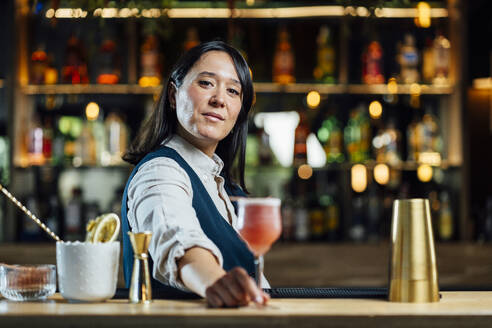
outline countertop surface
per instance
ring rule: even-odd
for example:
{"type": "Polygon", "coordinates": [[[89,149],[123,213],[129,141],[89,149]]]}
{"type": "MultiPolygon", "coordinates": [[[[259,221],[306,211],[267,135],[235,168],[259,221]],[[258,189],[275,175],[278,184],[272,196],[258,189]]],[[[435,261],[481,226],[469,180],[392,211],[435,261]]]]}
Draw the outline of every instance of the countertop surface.
{"type": "Polygon", "coordinates": [[[267,306],[261,307],[253,305],[244,308],[224,309],[209,309],[204,300],[155,300],[149,304],[130,304],[125,300],[112,300],[96,303],[70,303],[57,294],[43,302],[15,302],[0,299],[0,327],[8,327],[38,326],[60,327],[65,326],[75,327],[91,325],[103,327],[150,326],[162,326],[167,325],[183,327],[217,327],[221,326],[250,327],[271,327],[282,326],[305,327],[377,327],[381,325],[404,327],[492,327],[492,292],[442,292],[441,302],[420,304],[404,303],[393,303],[385,300],[367,299],[272,299],[267,306]]]}

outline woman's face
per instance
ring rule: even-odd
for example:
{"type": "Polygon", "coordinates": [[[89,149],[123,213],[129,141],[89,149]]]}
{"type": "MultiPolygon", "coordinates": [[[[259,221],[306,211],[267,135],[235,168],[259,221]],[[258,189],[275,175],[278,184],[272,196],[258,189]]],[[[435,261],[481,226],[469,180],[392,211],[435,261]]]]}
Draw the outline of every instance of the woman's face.
{"type": "Polygon", "coordinates": [[[227,136],[234,126],[242,106],[242,94],[241,85],[233,61],[227,53],[220,51],[209,51],[201,56],[184,78],[183,83],[176,93],[176,113],[179,124],[177,133],[209,155],[213,154],[218,143],[227,136]]]}

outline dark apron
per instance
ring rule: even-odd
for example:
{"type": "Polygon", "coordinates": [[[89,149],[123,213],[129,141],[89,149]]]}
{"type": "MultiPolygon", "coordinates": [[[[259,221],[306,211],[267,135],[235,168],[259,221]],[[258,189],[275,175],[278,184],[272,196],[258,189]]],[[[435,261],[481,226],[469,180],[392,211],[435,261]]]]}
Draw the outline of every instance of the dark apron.
{"type": "MultiPolygon", "coordinates": [[[[156,157],[167,157],[172,159],[178,163],[186,172],[190,179],[193,191],[193,196],[192,205],[197,215],[201,228],[209,239],[217,246],[223,257],[223,268],[226,272],[237,266],[243,267],[247,271],[250,276],[254,278],[255,274],[254,257],[244,241],[240,238],[235,230],[231,226],[220,214],[202,183],[197,175],[184,159],[173,149],[163,145],[162,147],[146,155],[137,165],[133,170],[127,182],[122,199],[122,208],[121,219],[122,223],[123,257],[124,274],[126,286],[129,289],[133,267],[133,252],[127,232],[130,231],[129,224],[127,217],[127,197],[128,187],[132,179],[142,164],[156,157]]],[[[164,295],[168,292],[170,297],[175,297],[181,294],[185,297],[190,294],[162,283],[151,277],[152,289],[159,289],[159,294],[164,295]]],[[[244,192],[236,185],[231,188],[225,187],[229,196],[246,196],[244,192]]],[[[152,273],[153,260],[149,259],[150,272],[152,273]]]]}

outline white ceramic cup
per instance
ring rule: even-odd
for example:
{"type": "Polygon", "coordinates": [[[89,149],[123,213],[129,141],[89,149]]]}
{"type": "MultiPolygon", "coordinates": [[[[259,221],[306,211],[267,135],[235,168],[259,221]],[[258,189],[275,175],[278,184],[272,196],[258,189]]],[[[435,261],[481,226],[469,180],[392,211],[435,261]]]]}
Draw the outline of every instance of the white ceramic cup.
{"type": "Polygon", "coordinates": [[[66,299],[74,301],[87,301],[91,302],[107,300],[113,297],[115,293],[117,284],[120,246],[120,242],[99,243],[77,242],[57,242],[56,247],[56,252],[58,279],[60,293],[66,299]]]}

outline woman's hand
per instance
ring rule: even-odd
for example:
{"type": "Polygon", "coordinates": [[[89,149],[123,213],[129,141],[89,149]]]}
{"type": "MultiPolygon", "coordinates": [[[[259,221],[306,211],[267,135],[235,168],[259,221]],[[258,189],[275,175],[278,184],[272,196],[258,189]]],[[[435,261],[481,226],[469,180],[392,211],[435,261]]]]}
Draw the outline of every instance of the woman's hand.
{"type": "Polygon", "coordinates": [[[265,293],[257,287],[255,282],[242,267],[235,267],[222,276],[206,289],[205,294],[208,304],[212,307],[235,307],[248,305],[250,301],[260,304],[265,304],[270,299],[269,295],[265,293]]]}

